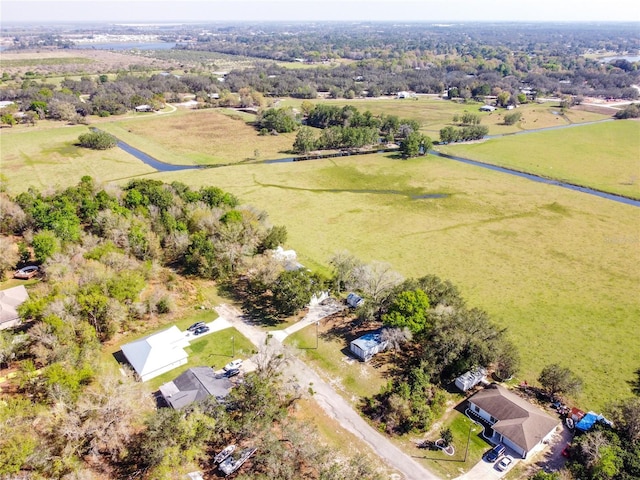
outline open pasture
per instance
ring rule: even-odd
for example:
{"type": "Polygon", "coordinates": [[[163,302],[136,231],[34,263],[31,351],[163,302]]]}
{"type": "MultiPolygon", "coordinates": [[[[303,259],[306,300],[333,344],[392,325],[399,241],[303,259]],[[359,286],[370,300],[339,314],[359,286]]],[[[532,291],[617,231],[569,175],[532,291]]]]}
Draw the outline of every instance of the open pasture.
{"type": "Polygon", "coordinates": [[[440,146],[437,149],[443,152],[497,165],[515,169],[590,187],[599,190],[640,199],[640,123],[632,120],[624,120],[582,126],[492,139],[480,143],[440,146]]]}
{"type": "Polygon", "coordinates": [[[637,293],[640,282],[640,237],[637,208],[576,192],[430,156],[407,161],[378,155],[280,164],[240,165],[196,172],[188,171],[153,175],[166,181],[179,180],[195,187],[214,184],[237,195],[245,202],[266,210],[274,224],[286,225],[289,234],[288,247],[296,249],[303,265],[326,268],[328,258],[337,251],[346,249],[365,261],[384,260],[406,276],[418,277],[432,272],[457,284],[470,305],[486,309],[497,324],[504,326],[521,351],[523,363],[519,379],[534,382],[543,366],[556,361],[569,367],[584,379],[585,387],[579,403],[582,408],[600,408],[608,401],[631,394],[627,380],[632,379],[640,349],[640,333],[635,324],[640,315],[640,302],[637,293]],[[444,198],[415,198],[427,194],[447,194],[444,198]]]}
{"type": "Polygon", "coordinates": [[[90,175],[97,181],[111,181],[152,172],[154,170],[127,153],[117,148],[104,151],[96,151],[76,146],[78,136],[89,131],[86,126],[75,126],[73,127],[42,129],[31,129],[27,127],[11,129],[3,129],[0,138],[2,145],[2,152],[0,162],[0,172],[8,179],[8,190],[13,193],[18,193],[32,186],[42,190],[57,186],[64,187],[76,184],[85,175],[90,175]]]}
{"type": "MultiPolygon", "coordinates": [[[[558,105],[552,102],[520,105],[517,110],[509,111],[505,109],[499,109],[493,112],[480,112],[479,108],[484,104],[476,102],[461,103],[445,100],[436,96],[420,95],[414,98],[404,99],[389,98],[322,100],[315,100],[311,102],[334,104],[339,106],[348,105],[353,105],[363,112],[367,110],[376,115],[393,115],[406,119],[416,119],[422,126],[422,131],[436,142],[439,138],[439,130],[445,127],[453,125],[453,116],[468,113],[478,114],[481,119],[481,125],[488,126],[490,135],[499,135],[518,132],[524,130],[529,130],[594,121],[609,118],[605,115],[577,110],[568,110],[563,113],[558,105]],[[504,125],[504,114],[518,112],[522,113],[522,119],[518,124],[509,126],[504,125]]],[[[301,100],[286,100],[281,104],[299,107],[301,100]]]]}
{"type": "Polygon", "coordinates": [[[290,156],[286,151],[291,150],[295,137],[295,133],[287,134],[259,136],[255,128],[247,124],[246,115],[228,111],[208,109],[195,111],[183,111],[169,115],[145,115],[129,120],[105,123],[99,126],[122,140],[164,162],[184,165],[203,164],[222,164],[278,158],[290,156]]]}

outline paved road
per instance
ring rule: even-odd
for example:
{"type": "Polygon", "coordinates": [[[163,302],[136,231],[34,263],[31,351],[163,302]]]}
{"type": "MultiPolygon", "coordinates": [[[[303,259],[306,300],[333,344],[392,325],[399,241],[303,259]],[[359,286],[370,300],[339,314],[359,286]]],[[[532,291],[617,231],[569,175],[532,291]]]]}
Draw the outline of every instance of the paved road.
{"type": "MultiPolygon", "coordinates": [[[[412,458],[397,447],[383,435],[373,428],[352,408],[350,404],[328,384],[318,376],[316,372],[299,359],[295,357],[289,367],[291,374],[305,387],[310,385],[314,392],[314,398],[321,408],[330,416],[338,421],[342,427],[349,431],[371,447],[378,456],[400,473],[407,480],[440,480],[437,476],[427,470],[412,458]]],[[[260,346],[265,344],[267,336],[265,332],[247,322],[240,310],[224,304],[215,308],[219,315],[224,318],[255,345],[260,346]]]]}

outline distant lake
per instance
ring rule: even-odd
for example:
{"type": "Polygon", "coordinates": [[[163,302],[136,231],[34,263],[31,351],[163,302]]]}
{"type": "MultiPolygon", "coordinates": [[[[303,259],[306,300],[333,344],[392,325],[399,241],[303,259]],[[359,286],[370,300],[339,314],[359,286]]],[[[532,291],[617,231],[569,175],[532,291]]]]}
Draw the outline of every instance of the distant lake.
{"type": "Polygon", "coordinates": [[[111,43],[89,43],[77,44],[76,48],[90,49],[113,50],[166,50],[174,48],[177,44],[174,42],[152,42],[148,43],[138,42],[113,42],[111,43]]]}
{"type": "Polygon", "coordinates": [[[640,61],[640,55],[635,55],[637,56],[619,56],[605,57],[601,59],[606,62],[610,62],[614,60],[626,60],[630,62],[636,62],[640,61]]]}

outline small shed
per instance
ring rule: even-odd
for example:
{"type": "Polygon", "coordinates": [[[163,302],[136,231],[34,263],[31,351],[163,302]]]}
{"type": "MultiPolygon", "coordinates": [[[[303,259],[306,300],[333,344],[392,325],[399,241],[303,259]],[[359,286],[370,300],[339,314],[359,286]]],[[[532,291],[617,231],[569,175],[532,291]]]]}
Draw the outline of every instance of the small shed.
{"type": "Polygon", "coordinates": [[[496,109],[496,107],[489,105],[482,105],[484,106],[480,107],[480,111],[491,112],[495,111],[496,109]]]}
{"type": "Polygon", "coordinates": [[[140,105],[135,107],[136,112],[153,112],[154,110],[152,106],[148,105],[140,105]]]}
{"type": "Polygon", "coordinates": [[[388,342],[382,340],[380,331],[375,331],[364,335],[355,340],[350,343],[350,351],[361,360],[365,362],[371,359],[376,354],[387,349],[388,342]]]}
{"type": "Polygon", "coordinates": [[[347,295],[346,301],[349,306],[353,308],[356,308],[360,306],[364,303],[364,299],[356,294],[352,292],[347,295]]]}
{"type": "Polygon", "coordinates": [[[455,382],[455,386],[464,392],[474,387],[485,380],[487,372],[482,366],[478,368],[467,372],[463,374],[456,378],[455,382]]]}

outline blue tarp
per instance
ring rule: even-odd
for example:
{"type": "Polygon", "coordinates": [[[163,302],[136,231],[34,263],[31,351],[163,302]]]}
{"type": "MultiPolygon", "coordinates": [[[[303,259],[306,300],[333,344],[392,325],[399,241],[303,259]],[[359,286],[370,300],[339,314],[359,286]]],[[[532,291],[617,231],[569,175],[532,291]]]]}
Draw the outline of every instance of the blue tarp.
{"type": "Polygon", "coordinates": [[[590,430],[596,422],[601,421],[606,419],[601,415],[596,414],[593,412],[588,412],[575,426],[575,428],[585,432],[590,430]]]}

